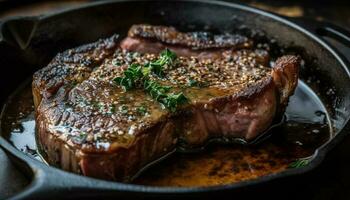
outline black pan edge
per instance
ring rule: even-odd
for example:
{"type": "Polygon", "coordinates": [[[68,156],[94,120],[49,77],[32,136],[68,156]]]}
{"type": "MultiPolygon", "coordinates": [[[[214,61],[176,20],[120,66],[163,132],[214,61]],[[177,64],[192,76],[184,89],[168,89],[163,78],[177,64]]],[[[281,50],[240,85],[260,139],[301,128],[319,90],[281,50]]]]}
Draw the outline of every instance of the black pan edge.
{"type": "MultiPolygon", "coordinates": [[[[114,189],[132,192],[168,194],[175,193],[192,193],[236,189],[266,182],[290,176],[299,175],[309,172],[318,166],[323,160],[328,152],[343,139],[346,135],[350,133],[350,129],[349,118],[345,121],[345,125],[341,130],[337,132],[334,138],[319,148],[315,153],[314,158],[310,164],[302,168],[288,170],[275,174],[273,174],[256,179],[237,183],[229,185],[204,187],[191,187],[187,188],[165,187],[157,187],[128,184],[105,181],[81,176],[46,166],[31,158],[25,155],[14,147],[8,142],[4,138],[0,138],[0,145],[8,152],[14,155],[27,163],[34,170],[36,178],[26,190],[14,198],[20,198],[32,192],[36,188],[43,185],[44,182],[40,181],[40,179],[46,177],[41,173],[48,170],[59,175],[69,176],[73,179],[77,179],[91,183],[88,185],[103,185],[106,190],[114,189]]],[[[337,59],[346,71],[348,76],[350,77],[347,61],[344,60],[330,46],[317,36],[296,24],[284,18],[271,13],[254,8],[233,3],[223,2],[214,2],[207,0],[202,0],[198,1],[192,0],[180,0],[186,2],[195,2],[219,5],[236,8],[246,11],[255,13],[259,15],[263,15],[271,19],[282,23],[295,29],[304,34],[309,38],[320,44],[337,59]]],[[[126,2],[126,0],[114,1],[108,1],[96,2],[82,6],[78,8],[69,9],[57,12],[44,16],[39,16],[38,21],[59,15],[63,15],[66,13],[104,4],[109,4],[121,2],[126,2]]],[[[5,105],[2,110],[4,110],[5,105]]]]}

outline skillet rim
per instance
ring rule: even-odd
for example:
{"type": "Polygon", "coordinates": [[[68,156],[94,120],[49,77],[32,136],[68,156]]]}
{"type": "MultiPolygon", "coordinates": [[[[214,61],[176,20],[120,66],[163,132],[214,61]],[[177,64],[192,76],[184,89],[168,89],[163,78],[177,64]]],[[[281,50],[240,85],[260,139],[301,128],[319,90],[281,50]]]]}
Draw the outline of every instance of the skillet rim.
{"type": "MultiPolygon", "coordinates": [[[[98,189],[113,190],[117,190],[133,192],[140,192],[165,194],[178,193],[193,193],[210,192],[224,190],[232,190],[264,183],[274,180],[294,176],[301,175],[311,171],[321,164],[327,153],[345,137],[350,131],[350,124],[349,126],[350,116],[345,121],[343,126],[335,134],[335,136],[318,148],[316,150],[310,163],[302,168],[288,169],[284,171],[260,177],[255,179],[243,181],[231,184],[203,187],[167,187],[140,185],[108,181],[87,177],[64,171],[60,169],[45,165],[34,159],[24,154],[24,153],[17,149],[1,136],[0,137],[0,146],[30,166],[34,172],[33,178],[27,187],[19,194],[14,197],[21,196],[21,194],[27,193],[36,188],[41,181],[39,179],[44,177],[39,174],[48,170],[55,170],[52,172],[59,172],[64,174],[69,177],[74,181],[74,178],[79,178],[92,183],[108,184],[110,187],[103,187],[98,189]],[[38,170],[38,166],[43,167],[42,171],[38,170]]],[[[313,40],[320,45],[336,59],[345,71],[350,79],[349,63],[340,56],[334,49],[315,34],[297,24],[289,20],[285,17],[245,5],[231,2],[203,0],[178,0],[177,2],[201,3],[211,5],[216,5],[233,8],[263,16],[292,28],[307,36],[307,38],[313,40]]],[[[45,15],[41,15],[33,17],[11,17],[6,20],[17,19],[26,19],[30,18],[38,20],[38,21],[43,20],[92,7],[111,4],[126,3],[131,1],[125,0],[106,0],[108,1],[103,1],[88,3],[84,5],[53,12],[45,15]]],[[[20,86],[11,93],[3,105],[0,117],[1,119],[7,106],[6,102],[10,99],[20,86]]],[[[156,2],[162,2],[158,0],[145,1],[147,0],[133,0],[130,2],[145,2],[149,3],[156,2]]],[[[86,185],[82,184],[82,186],[88,188],[86,185]]],[[[175,0],[170,0],[174,2],[175,0]]]]}

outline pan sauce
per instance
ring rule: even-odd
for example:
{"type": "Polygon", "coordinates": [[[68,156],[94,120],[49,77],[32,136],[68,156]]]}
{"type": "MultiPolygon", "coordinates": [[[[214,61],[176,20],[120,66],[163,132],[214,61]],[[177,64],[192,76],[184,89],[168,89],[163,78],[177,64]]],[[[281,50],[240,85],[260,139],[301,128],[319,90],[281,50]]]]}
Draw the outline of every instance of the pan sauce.
{"type": "MultiPolygon", "coordinates": [[[[321,145],[330,138],[331,133],[325,108],[314,92],[300,81],[294,96],[290,98],[290,102],[286,112],[286,120],[279,126],[272,129],[273,135],[266,140],[256,145],[245,146],[237,144],[225,145],[213,144],[208,146],[204,151],[195,153],[177,153],[154,165],[143,172],[134,182],[136,184],[166,186],[206,186],[232,183],[256,178],[285,170],[295,165],[297,160],[303,158],[309,158],[314,153],[315,149],[321,145]]],[[[33,104],[30,83],[23,89],[18,91],[9,103],[3,119],[4,132],[16,148],[42,161],[36,150],[35,137],[35,126],[33,110],[33,104]]]]}

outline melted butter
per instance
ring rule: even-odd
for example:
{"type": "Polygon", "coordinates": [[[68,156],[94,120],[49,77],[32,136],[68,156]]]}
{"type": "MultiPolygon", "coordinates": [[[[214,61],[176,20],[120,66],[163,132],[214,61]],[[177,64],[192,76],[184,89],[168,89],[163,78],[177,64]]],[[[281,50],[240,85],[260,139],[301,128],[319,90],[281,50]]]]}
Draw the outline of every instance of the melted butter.
{"type": "Polygon", "coordinates": [[[204,88],[198,88],[192,87],[194,88],[190,88],[185,91],[185,95],[194,103],[195,103],[203,101],[207,102],[211,99],[220,97],[225,96],[229,93],[231,92],[232,93],[234,91],[230,91],[226,89],[212,87],[204,88]]]}

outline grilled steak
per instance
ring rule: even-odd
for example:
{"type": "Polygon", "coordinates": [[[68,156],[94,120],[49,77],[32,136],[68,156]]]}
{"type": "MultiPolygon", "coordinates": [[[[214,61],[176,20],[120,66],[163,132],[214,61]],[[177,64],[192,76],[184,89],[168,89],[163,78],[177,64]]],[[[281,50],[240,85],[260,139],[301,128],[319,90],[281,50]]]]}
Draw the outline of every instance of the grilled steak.
{"type": "MultiPolygon", "coordinates": [[[[133,25],[128,32],[128,37],[121,42],[121,48],[131,51],[136,51],[142,53],[158,53],[164,49],[167,48],[175,52],[179,56],[195,56],[201,59],[220,59],[235,50],[247,48],[252,48],[253,41],[244,36],[240,35],[224,34],[226,35],[214,35],[209,32],[199,32],[183,33],[178,31],[172,27],[144,25],[133,25]]],[[[267,57],[267,54],[263,55],[267,57]]]]}
{"type": "Polygon", "coordinates": [[[238,138],[249,141],[255,138],[270,126],[274,119],[282,114],[297,84],[299,60],[296,56],[284,56],[278,59],[272,68],[268,67],[268,53],[261,50],[254,50],[245,45],[248,40],[242,36],[230,36],[232,39],[222,41],[213,36],[214,40],[203,39],[165,27],[151,27],[154,34],[140,34],[137,26],[130,30],[131,34],[152,38],[143,45],[143,40],[136,45],[136,52],[125,50],[130,36],[123,41],[120,48],[116,36],[60,53],[53,59],[49,65],[34,74],[32,86],[36,110],[37,138],[41,149],[48,162],[67,170],[98,178],[122,181],[129,181],[143,167],[179,147],[190,149],[199,147],[211,139],[220,138],[227,140],[238,138]],[[162,44],[159,48],[170,47],[182,56],[176,58],[172,55],[158,54],[159,50],[149,53],[146,47],[155,43],[162,44]],[[189,51],[198,55],[208,50],[220,56],[214,59],[206,59],[186,55],[189,51]],[[168,34],[159,36],[159,30],[167,30],[168,34]],[[190,44],[181,40],[183,36],[186,41],[192,41],[190,44]],[[177,39],[171,40],[175,33],[177,39]],[[181,96],[183,101],[177,101],[181,96]]]}

